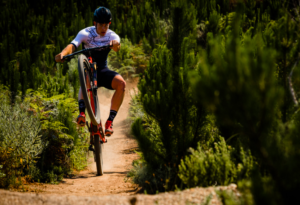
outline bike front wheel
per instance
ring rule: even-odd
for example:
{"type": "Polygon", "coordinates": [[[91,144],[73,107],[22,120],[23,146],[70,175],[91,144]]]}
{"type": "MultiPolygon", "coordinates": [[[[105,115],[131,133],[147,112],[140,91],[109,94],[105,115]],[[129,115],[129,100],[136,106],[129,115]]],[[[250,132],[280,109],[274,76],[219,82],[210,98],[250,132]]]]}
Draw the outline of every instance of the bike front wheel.
{"type": "Polygon", "coordinates": [[[100,137],[99,135],[95,135],[94,138],[95,155],[95,158],[97,170],[97,174],[98,176],[103,175],[103,148],[104,146],[102,142],[100,142],[100,137]]]}
{"type": "Polygon", "coordinates": [[[87,111],[92,123],[96,126],[100,124],[100,110],[98,100],[97,91],[95,91],[95,92],[91,90],[92,82],[92,77],[90,64],[86,56],[82,54],[78,56],[78,70],[81,88],[85,104],[87,111]]]}

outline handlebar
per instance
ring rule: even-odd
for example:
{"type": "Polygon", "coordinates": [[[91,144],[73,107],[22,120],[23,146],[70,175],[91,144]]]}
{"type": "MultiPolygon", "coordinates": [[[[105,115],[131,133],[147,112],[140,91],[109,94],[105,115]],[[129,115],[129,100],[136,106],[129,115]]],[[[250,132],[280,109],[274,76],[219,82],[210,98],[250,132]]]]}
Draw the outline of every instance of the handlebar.
{"type": "Polygon", "coordinates": [[[79,54],[82,53],[86,53],[93,50],[100,49],[104,49],[112,47],[112,45],[108,45],[106,46],[102,46],[90,48],[84,49],[73,53],[65,56],[64,55],[63,60],[69,60],[74,57],[74,56],[79,54]]]}

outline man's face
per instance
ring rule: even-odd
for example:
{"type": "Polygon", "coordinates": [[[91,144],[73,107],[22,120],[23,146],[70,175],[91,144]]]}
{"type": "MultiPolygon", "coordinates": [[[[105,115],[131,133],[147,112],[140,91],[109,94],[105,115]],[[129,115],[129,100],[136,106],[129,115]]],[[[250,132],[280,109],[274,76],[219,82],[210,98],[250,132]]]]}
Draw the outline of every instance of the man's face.
{"type": "Polygon", "coordinates": [[[97,24],[94,20],[94,24],[96,28],[97,33],[101,36],[104,36],[106,33],[109,27],[110,23],[98,23],[97,21],[97,24]]]}

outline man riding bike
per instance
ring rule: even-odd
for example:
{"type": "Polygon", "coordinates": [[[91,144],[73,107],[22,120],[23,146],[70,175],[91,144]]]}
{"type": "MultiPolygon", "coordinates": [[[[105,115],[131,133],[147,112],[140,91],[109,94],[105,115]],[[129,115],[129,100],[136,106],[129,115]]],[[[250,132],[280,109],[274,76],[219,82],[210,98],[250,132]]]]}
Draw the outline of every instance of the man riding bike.
{"type": "MultiPolygon", "coordinates": [[[[110,136],[113,134],[112,123],[122,103],[124,97],[126,84],[124,80],[121,75],[114,71],[108,69],[107,64],[107,58],[110,51],[112,48],[117,53],[120,49],[120,37],[113,31],[108,28],[111,23],[112,17],[110,10],[104,7],[100,7],[95,10],[94,14],[94,18],[93,22],[94,26],[88,27],[82,30],[78,33],[76,37],[67,47],[62,50],[62,52],[55,56],[55,61],[59,63],[64,62],[63,57],[70,54],[74,52],[77,47],[82,43],[84,48],[90,48],[99,46],[112,45],[111,49],[99,50],[92,52],[92,56],[93,62],[97,62],[97,80],[98,78],[97,87],[104,87],[111,90],[116,90],[112,98],[111,105],[110,114],[106,122],[105,127],[105,135],[110,136]]],[[[85,104],[83,98],[82,92],[80,87],[78,97],[79,110],[80,114],[77,118],[77,122],[79,126],[85,126],[85,104]]]]}

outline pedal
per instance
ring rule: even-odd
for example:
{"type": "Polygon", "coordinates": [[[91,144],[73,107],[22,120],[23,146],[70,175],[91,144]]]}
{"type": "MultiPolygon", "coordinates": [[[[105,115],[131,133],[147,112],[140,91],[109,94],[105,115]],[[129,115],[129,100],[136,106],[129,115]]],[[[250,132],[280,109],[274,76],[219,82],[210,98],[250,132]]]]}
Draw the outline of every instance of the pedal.
{"type": "Polygon", "coordinates": [[[107,143],[107,138],[104,143],[101,139],[100,143],[102,143],[100,144],[107,143]]]}

